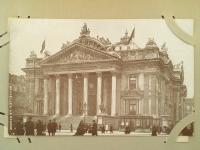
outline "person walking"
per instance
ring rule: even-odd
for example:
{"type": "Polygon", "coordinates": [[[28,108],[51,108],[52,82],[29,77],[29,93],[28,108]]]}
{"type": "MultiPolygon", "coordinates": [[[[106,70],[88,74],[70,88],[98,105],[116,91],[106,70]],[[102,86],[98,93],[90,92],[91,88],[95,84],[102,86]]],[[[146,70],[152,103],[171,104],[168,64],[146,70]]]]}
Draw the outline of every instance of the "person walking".
{"type": "Polygon", "coordinates": [[[157,136],[157,130],[156,126],[153,126],[152,129],[152,136],[157,136]]]}
{"type": "Polygon", "coordinates": [[[58,126],[55,119],[54,118],[52,125],[52,136],[55,136],[56,131],[58,127],[58,126]]]}
{"type": "Polygon", "coordinates": [[[92,136],[97,136],[97,124],[95,120],[93,120],[92,129],[92,136]]]}
{"type": "Polygon", "coordinates": [[[40,135],[38,136],[42,135],[43,131],[43,124],[40,119],[39,121],[38,119],[38,123],[37,121],[36,127],[37,135],[40,135]]]}
{"type": "Polygon", "coordinates": [[[16,124],[15,131],[15,135],[24,135],[24,131],[22,122],[20,121],[19,120],[16,124]]]}
{"type": "Polygon", "coordinates": [[[110,134],[113,133],[113,127],[111,123],[110,128],[110,134]]]}
{"type": "Polygon", "coordinates": [[[71,133],[73,133],[73,125],[71,123],[70,128],[71,133]]]}
{"type": "Polygon", "coordinates": [[[34,134],[34,121],[33,123],[32,118],[29,118],[27,122],[25,124],[25,129],[26,135],[30,135],[33,136],[34,134]]]}
{"type": "Polygon", "coordinates": [[[109,126],[110,125],[106,124],[105,128],[106,134],[109,130],[109,126]]]}
{"type": "Polygon", "coordinates": [[[131,131],[129,126],[128,124],[125,128],[125,134],[130,134],[131,131]]]}
{"type": "Polygon", "coordinates": [[[52,123],[50,119],[47,125],[47,128],[49,136],[51,135],[52,131],[52,123]]]}
{"type": "Polygon", "coordinates": [[[104,123],[101,128],[102,135],[103,134],[105,134],[105,128],[104,123]]]}
{"type": "Polygon", "coordinates": [[[60,123],[59,126],[59,132],[61,132],[62,127],[60,123]]]}

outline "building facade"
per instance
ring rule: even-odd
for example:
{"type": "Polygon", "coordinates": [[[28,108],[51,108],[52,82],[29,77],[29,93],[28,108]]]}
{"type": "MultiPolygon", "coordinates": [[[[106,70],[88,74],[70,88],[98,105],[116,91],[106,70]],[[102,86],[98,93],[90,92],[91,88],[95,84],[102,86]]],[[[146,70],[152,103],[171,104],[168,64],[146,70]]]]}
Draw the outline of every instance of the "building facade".
{"type": "Polygon", "coordinates": [[[186,87],[183,83],[184,79],[183,64],[173,65],[167,53],[167,48],[164,43],[159,49],[154,39],[149,39],[144,48],[139,48],[134,41],[134,30],[130,36],[126,33],[118,43],[112,44],[109,40],[102,37],[95,38],[90,36],[90,31],[85,23],[81,30],[79,37],[70,43],[64,44],[60,51],[52,55],[47,55],[43,58],[38,58],[36,54],[32,51],[29,58],[26,59],[26,66],[22,69],[26,74],[27,83],[30,90],[28,99],[32,101],[32,113],[40,116],[53,117],[62,120],[66,123],[68,122],[75,123],[74,118],[79,118],[84,115],[84,119],[87,121],[97,118],[99,124],[106,123],[113,124],[114,128],[119,128],[128,124],[134,128],[148,128],[154,124],[165,126],[173,125],[183,117],[182,111],[183,100],[186,95],[187,91],[186,87]]]}

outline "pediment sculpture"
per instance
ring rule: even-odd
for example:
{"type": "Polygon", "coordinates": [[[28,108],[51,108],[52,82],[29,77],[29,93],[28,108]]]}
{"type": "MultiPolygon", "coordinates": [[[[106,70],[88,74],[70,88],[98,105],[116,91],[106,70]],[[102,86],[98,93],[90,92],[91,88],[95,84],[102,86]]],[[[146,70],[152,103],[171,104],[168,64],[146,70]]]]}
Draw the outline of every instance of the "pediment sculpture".
{"type": "Polygon", "coordinates": [[[70,54],[71,55],[66,56],[66,60],[71,61],[75,61],[78,60],[76,61],[83,60],[95,60],[95,56],[91,54],[82,52],[80,51],[76,51],[70,54]]]}

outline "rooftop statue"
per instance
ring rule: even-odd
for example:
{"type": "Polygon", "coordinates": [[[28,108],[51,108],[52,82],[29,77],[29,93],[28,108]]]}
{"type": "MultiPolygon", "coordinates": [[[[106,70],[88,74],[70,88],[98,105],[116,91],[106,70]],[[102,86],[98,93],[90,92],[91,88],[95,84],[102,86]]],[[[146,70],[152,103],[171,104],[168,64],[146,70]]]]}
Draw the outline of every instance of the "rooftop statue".
{"type": "Polygon", "coordinates": [[[80,34],[81,36],[85,36],[90,35],[90,31],[89,28],[88,28],[86,23],[85,22],[81,30],[80,34]]]}
{"type": "Polygon", "coordinates": [[[36,58],[37,56],[35,52],[36,51],[31,51],[30,54],[31,59],[32,58],[36,58]]]}
{"type": "Polygon", "coordinates": [[[153,47],[157,47],[157,45],[154,39],[155,38],[149,38],[148,42],[146,43],[146,47],[153,48],[153,47]]]}

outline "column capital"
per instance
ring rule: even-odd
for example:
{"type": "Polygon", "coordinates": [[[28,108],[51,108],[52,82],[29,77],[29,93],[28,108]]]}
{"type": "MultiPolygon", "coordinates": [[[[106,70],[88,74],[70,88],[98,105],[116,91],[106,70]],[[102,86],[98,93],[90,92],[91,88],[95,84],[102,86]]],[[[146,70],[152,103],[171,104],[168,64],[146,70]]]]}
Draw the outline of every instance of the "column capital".
{"type": "Polygon", "coordinates": [[[110,72],[112,76],[116,76],[120,74],[119,73],[118,71],[110,71],[110,72]]]}
{"type": "Polygon", "coordinates": [[[83,77],[88,77],[89,74],[86,72],[84,72],[82,73],[83,77]]]}
{"type": "Polygon", "coordinates": [[[96,72],[97,76],[101,77],[102,76],[102,72],[96,72]]]}
{"type": "Polygon", "coordinates": [[[66,75],[70,78],[72,78],[73,74],[71,73],[70,73],[66,75]]]}
{"type": "Polygon", "coordinates": [[[48,75],[43,75],[43,78],[46,79],[50,78],[50,76],[48,75]]]}
{"type": "Polygon", "coordinates": [[[60,78],[62,76],[59,74],[55,74],[55,78],[60,78]]]}

